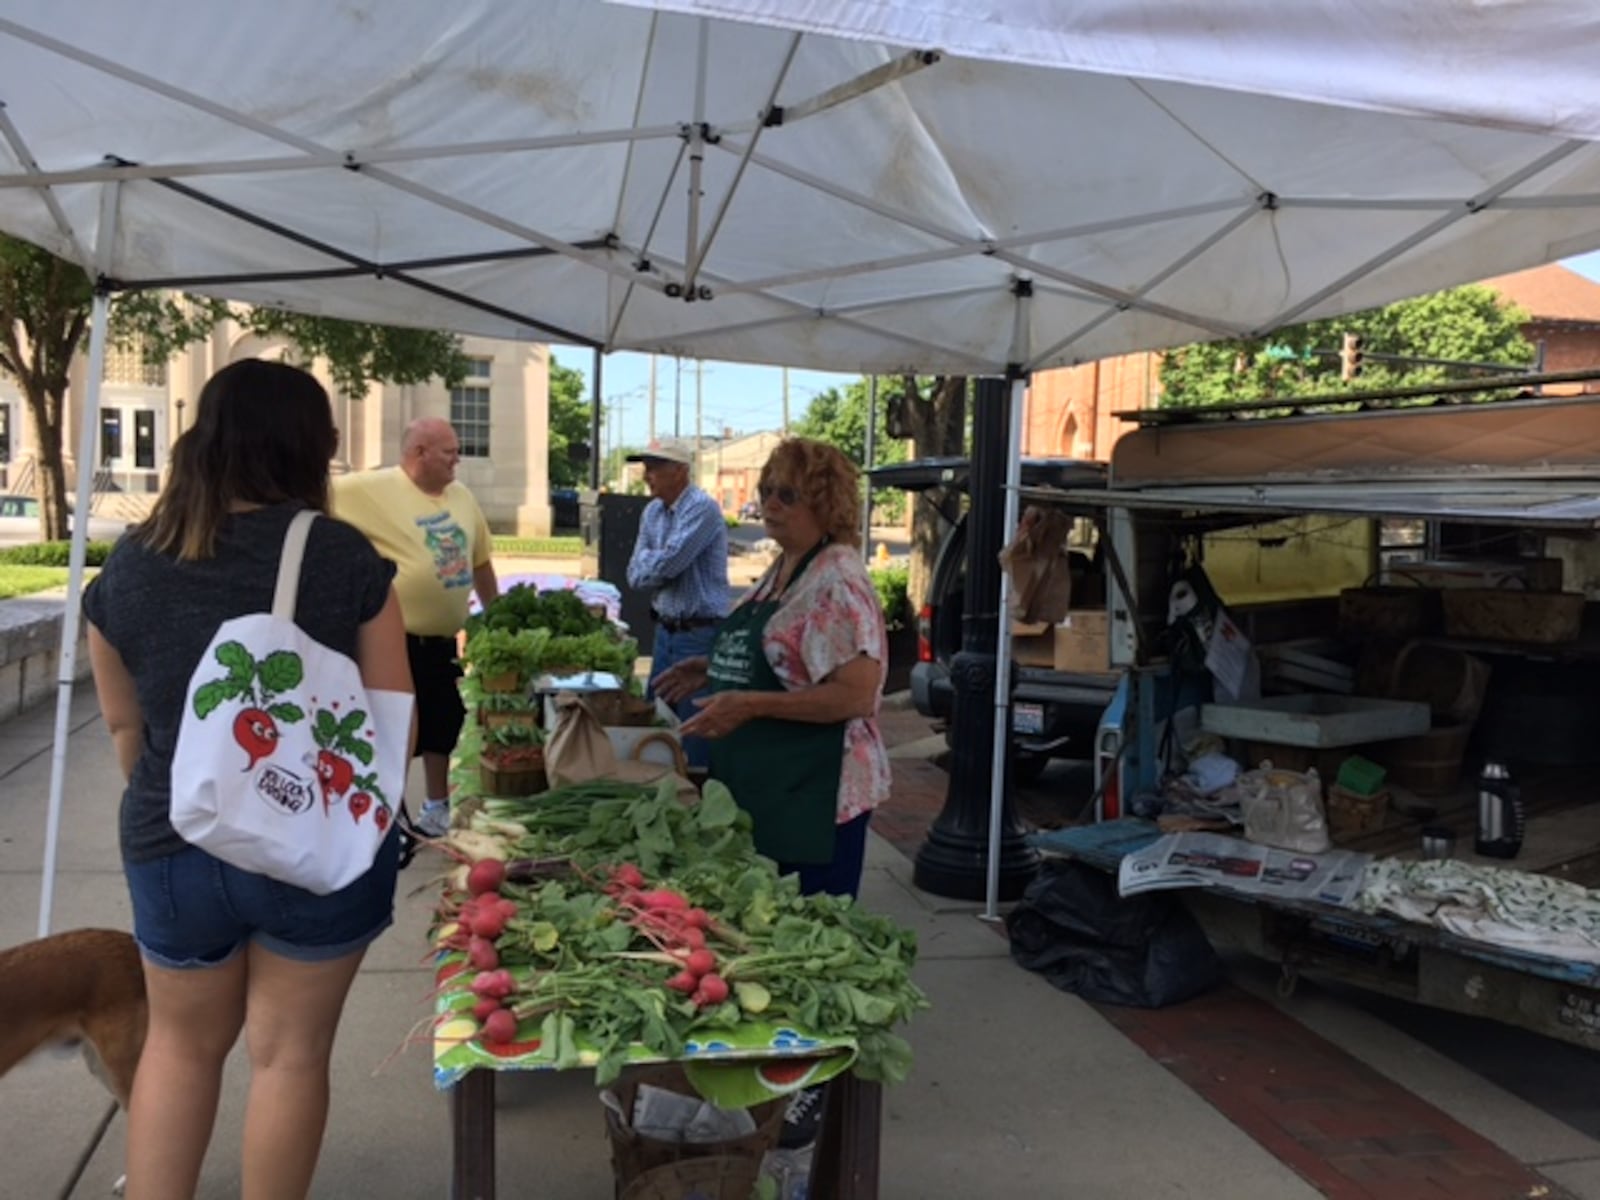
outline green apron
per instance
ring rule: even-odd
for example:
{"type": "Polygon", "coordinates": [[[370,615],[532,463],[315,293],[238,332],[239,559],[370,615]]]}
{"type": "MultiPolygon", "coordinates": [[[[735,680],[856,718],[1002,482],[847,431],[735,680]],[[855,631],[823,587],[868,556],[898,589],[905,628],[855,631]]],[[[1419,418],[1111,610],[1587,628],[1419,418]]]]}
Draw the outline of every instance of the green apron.
{"type": "MultiPolygon", "coordinates": [[[[783,864],[807,865],[828,863],[833,855],[837,805],[843,763],[845,723],[820,724],[760,717],[711,742],[710,775],[728,786],[737,802],[752,816],[755,846],[760,853],[783,864]]],[[[708,673],[712,693],[731,690],[780,692],[787,690],[768,662],[762,645],[765,628],[782,601],[781,595],[753,600],[739,607],[721,624],[711,652],[708,673]]],[[[826,539],[803,558],[785,588],[792,587],[826,543],[826,539]]]]}

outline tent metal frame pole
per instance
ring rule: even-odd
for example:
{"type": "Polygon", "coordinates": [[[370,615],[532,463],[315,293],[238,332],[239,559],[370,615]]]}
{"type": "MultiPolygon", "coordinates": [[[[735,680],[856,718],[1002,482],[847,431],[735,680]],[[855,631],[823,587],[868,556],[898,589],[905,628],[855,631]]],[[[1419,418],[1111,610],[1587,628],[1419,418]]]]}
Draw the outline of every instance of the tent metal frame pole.
{"type": "Polygon", "coordinates": [[[1542,155],[1459,205],[1453,210],[1398,242],[1382,253],[1368,259],[1315,293],[1273,317],[1262,329],[1273,329],[1288,324],[1356,281],[1367,276],[1464,219],[1490,208],[1500,197],[1592,144],[1581,140],[1569,140],[1542,155]]]}
{"type": "MultiPolygon", "coordinates": [[[[744,152],[740,157],[733,176],[702,241],[693,248],[686,268],[684,289],[691,293],[696,284],[700,267],[719,231],[747,170],[750,159],[766,125],[765,118],[774,112],[777,96],[786,78],[804,35],[797,33],[792,37],[763,107],[764,121],[751,133],[744,152]]],[[[698,159],[695,164],[697,174],[700,164],[698,159]]],[[[703,107],[703,95],[700,99],[703,107]]]]}
{"type": "MultiPolygon", "coordinates": [[[[1009,570],[1000,572],[999,635],[997,640],[994,703],[994,752],[991,769],[991,787],[986,857],[984,921],[999,920],[1000,865],[1006,771],[1010,742],[1010,694],[1013,662],[1010,631],[1012,590],[1009,570]]],[[[1020,477],[1020,444],[1022,435],[1026,381],[1019,373],[1011,381],[1011,404],[1007,451],[1003,527],[1005,539],[1013,537],[1018,521],[1020,477]]]]}
{"type": "Polygon", "coordinates": [[[228,160],[161,162],[124,162],[67,170],[44,171],[36,181],[26,175],[0,174],[0,190],[37,186],[58,186],[159,179],[299,172],[311,169],[338,167],[355,170],[373,166],[466,157],[542,152],[548,150],[664,140],[681,136],[680,126],[673,124],[541,137],[502,139],[446,145],[427,145],[378,150],[341,152],[330,149],[315,153],[228,160]]]}
{"type": "MultiPolygon", "coordinates": [[[[875,463],[879,376],[874,374],[869,377],[868,384],[867,411],[863,470],[869,475],[875,463]]],[[[872,528],[873,494],[870,477],[865,482],[862,518],[862,543],[864,560],[870,563],[872,550],[872,528]]]]}
{"type": "MultiPolygon", "coordinates": [[[[1230,220],[1135,289],[1135,295],[1142,296],[1192,263],[1254,218],[1263,206],[1256,206],[1238,213],[1230,220]]],[[[1048,360],[1120,313],[1120,308],[1110,308],[1069,334],[1040,354],[1032,357],[1026,365],[1026,369],[1036,369],[1037,364],[1048,360]]]]}
{"type": "MultiPolygon", "coordinates": [[[[97,284],[91,310],[88,376],[81,409],[76,471],[76,511],[70,540],[69,577],[58,658],[57,693],[37,936],[47,937],[51,929],[65,779],[68,729],[77,662],[77,644],[81,623],[81,602],[93,482],[95,449],[108,335],[110,292],[97,284]]],[[[97,275],[110,263],[116,237],[120,184],[103,184],[96,248],[97,275]]]]}
{"type": "Polygon", "coordinates": [[[588,481],[591,490],[598,491],[600,486],[603,454],[603,440],[602,427],[603,413],[602,388],[603,352],[599,346],[593,348],[592,407],[590,425],[590,447],[588,481]]]}
{"type": "Polygon", "coordinates": [[[4,106],[0,102],[0,134],[12,150],[17,160],[24,167],[24,174],[18,177],[18,185],[35,189],[48,210],[56,227],[71,248],[73,260],[87,269],[92,261],[45,176],[4,106]]]}
{"type": "MultiPolygon", "coordinates": [[[[1011,632],[1012,584],[1009,570],[1000,570],[1000,577],[994,696],[994,740],[986,853],[984,921],[998,921],[1007,760],[1010,753],[1010,712],[1013,657],[1011,632]]],[[[1027,378],[1020,366],[1029,357],[1032,280],[1014,279],[1011,290],[1016,299],[1010,359],[1014,365],[1008,372],[1011,387],[1002,522],[1002,544],[1016,535],[1021,483],[1021,457],[1027,378]]]]}
{"type": "Polygon", "coordinates": [[[857,262],[842,266],[820,267],[723,286],[719,293],[751,292],[857,275],[871,274],[934,263],[962,257],[986,255],[994,251],[1138,229],[1171,221],[1186,220],[1224,212],[1245,216],[1253,215],[1257,210],[1255,205],[1241,207],[1240,200],[1232,198],[1176,208],[993,239],[966,239],[944,248],[857,262]]]}
{"type": "MultiPolygon", "coordinates": [[[[658,230],[664,212],[687,152],[687,144],[681,140],[673,165],[661,190],[654,213],[644,239],[634,254],[635,267],[642,271],[651,260],[650,247],[658,230]]],[[[608,346],[614,345],[618,338],[621,324],[634,293],[635,280],[628,280],[615,316],[610,325],[606,340],[608,346]]],[[[622,217],[622,201],[625,195],[625,188],[619,191],[619,201],[614,227],[620,224],[622,217]]],[[[631,171],[631,156],[628,169],[631,171]]]]}
{"type": "MultiPolygon", "coordinates": [[[[651,12],[649,34],[645,41],[644,57],[639,70],[634,101],[633,118],[636,124],[642,114],[659,28],[659,13],[651,12]]],[[[674,137],[680,137],[678,150],[639,253],[640,259],[647,259],[650,246],[686,149],[681,140],[681,130],[674,127],[674,137]]],[[[621,228],[633,179],[637,143],[630,143],[626,150],[622,176],[619,184],[610,229],[616,230],[621,228]]],[[[609,320],[604,340],[605,346],[610,347],[616,342],[624,316],[634,293],[633,284],[630,280],[624,287],[613,317],[609,320]]]]}
{"type": "Polygon", "coordinates": [[[710,24],[703,16],[698,22],[693,119],[685,131],[689,164],[685,249],[684,296],[686,300],[694,300],[693,277],[701,261],[700,222],[701,190],[706,140],[705,110],[708,69],[710,24]]]}
{"type": "MultiPolygon", "coordinates": [[[[994,248],[992,243],[984,242],[972,253],[1007,263],[1021,273],[1034,274],[1071,285],[1114,305],[1152,313],[1223,337],[1237,336],[1238,330],[1196,314],[1143,300],[1136,293],[1102,284],[1052,268],[1013,251],[994,248]]],[[[973,240],[967,235],[955,232],[897,207],[877,201],[861,193],[767,156],[749,153],[751,161],[779,175],[908,228],[954,245],[967,245],[973,240]]],[[[716,147],[730,154],[744,153],[746,148],[723,137],[716,147]]]]}

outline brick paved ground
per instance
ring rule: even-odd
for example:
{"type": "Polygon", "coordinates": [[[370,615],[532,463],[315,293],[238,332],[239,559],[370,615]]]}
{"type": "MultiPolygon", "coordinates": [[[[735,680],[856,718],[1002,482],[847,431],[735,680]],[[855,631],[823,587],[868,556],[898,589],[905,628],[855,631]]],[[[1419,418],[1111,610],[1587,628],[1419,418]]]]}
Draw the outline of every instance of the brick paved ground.
{"type": "MultiPolygon", "coordinates": [[[[1095,1005],[1104,1018],[1274,1155],[1332,1200],[1571,1200],[1569,1194],[1483,1138],[1267,1003],[1233,986],[1224,986],[1204,997],[1160,1011],[1095,1005]]],[[[947,774],[923,758],[893,758],[893,794],[874,816],[873,830],[913,858],[945,802],[947,774]]],[[[929,736],[929,723],[911,710],[887,710],[881,724],[890,749],[929,736]]]]}

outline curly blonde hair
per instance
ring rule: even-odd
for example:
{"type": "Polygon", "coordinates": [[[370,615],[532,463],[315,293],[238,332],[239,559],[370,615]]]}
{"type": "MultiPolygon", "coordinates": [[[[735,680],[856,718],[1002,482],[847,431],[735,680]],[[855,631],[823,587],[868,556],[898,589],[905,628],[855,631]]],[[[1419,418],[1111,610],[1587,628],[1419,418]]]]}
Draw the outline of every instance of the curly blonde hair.
{"type": "Polygon", "coordinates": [[[836,446],[812,439],[795,437],[784,439],[774,449],[762,469],[759,483],[763,487],[787,485],[794,487],[832,541],[853,547],[860,546],[860,511],[859,470],[836,446]]]}

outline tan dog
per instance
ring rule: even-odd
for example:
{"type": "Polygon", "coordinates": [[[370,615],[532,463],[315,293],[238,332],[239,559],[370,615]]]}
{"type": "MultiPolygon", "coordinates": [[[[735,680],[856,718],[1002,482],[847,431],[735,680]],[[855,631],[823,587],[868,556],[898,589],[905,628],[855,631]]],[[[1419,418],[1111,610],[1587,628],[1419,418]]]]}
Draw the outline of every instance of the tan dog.
{"type": "Polygon", "coordinates": [[[0,1003],[6,1017],[0,1023],[0,1077],[37,1049],[80,1042],[90,1069],[126,1110],[135,1070],[147,1030],[147,1002],[139,952],[130,933],[86,928],[55,935],[0,951],[0,1003]]]}

